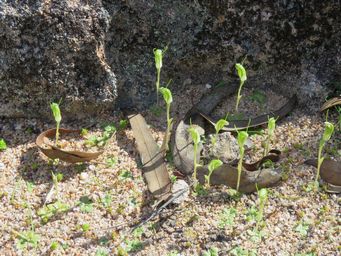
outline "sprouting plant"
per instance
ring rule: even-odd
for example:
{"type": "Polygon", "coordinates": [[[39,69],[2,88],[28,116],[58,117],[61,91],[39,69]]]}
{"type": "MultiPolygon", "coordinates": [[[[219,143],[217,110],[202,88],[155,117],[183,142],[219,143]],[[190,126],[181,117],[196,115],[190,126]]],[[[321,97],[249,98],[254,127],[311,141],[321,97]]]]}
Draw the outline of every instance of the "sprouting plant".
{"type": "Polygon", "coordinates": [[[300,221],[296,226],[294,229],[294,231],[298,232],[301,236],[306,236],[308,235],[309,227],[310,229],[310,224],[308,222],[300,221]]]}
{"type": "Polygon", "coordinates": [[[201,254],[204,256],[218,256],[219,254],[219,249],[215,247],[212,247],[210,248],[206,251],[201,254]]]}
{"type": "Polygon", "coordinates": [[[56,133],[55,142],[56,146],[58,144],[59,134],[59,128],[62,117],[61,116],[61,112],[59,106],[59,104],[57,103],[51,103],[50,105],[54,118],[56,122],[56,133]]]}
{"type": "Polygon", "coordinates": [[[102,248],[98,248],[96,251],[95,256],[108,256],[109,254],[109,253],[106,249],[102,248]]]}
{"type": "Polygon", "coordinates": [[[317,190],[318,186],[318,182],[320,171],[321,166],[324,160],[324,158],[322,155],[322,151],[325,145],[330,139],[334,131],[334,126],[333,124],[329,122],[325,122],[325,129],[322,137],[319,143],[318,155],[318,159],[317,172],[315,179],[315,187],[317,190]]]}
{"type": "Polygon", "coordinates": [[[69,206],[66,204],[59,201],[56,201],[55,203],[47,205],[42,208],[38,210],[37,214],[41,219],[43,223],[47,223],[53,216],[66,212],[69,210],[69,206]]]}
{"type": "Polygon", "coordinates": [[[93,201],[87,196],[82,196],[80,199],[78,204],[80,208],[81,212],[88,213],[92,212],[93,208],[93,201]]]}
{"type": "Polygon", "coordinates": [[[168,142],[170,137],[170,133],[172,128],[172,118],[170,118],[170,107],[173,100],[171,91],[168,88],[162,87],[159,89],[163,96],[164,100],[166,104],[167,125],[167,128],[164,141],[164,147],[161,148],[166,150],[164,151],[168,151],[168,142]]]}
{"type": "Polygon", "coordinates": [[[109,208],[110,207],[113,200],[112,195],[110,193],[106,193],[106,194],[102,199],[101,197],[101,201],[103,205],[105,208],[109,208]]]}
{"type": "Polygon", "coordinates": [[[104,127],[104,132],[103,130],[102,136],[98,137],[96,136],[92,136],[87,140],[85,142],[86,145],[89,146],[97,146],[101,147],[105,146],[111,137],[115,134],[116,130],[116,128],[114,124],[109,124],[104,127]]]}
{"type": "Polygon", "coordinates": [[[230,123],[224,119],[221,119],[217,121],[214,126],[215,130],[215,134],[212,138],[212,143],[214,146],[216,142],[218,137],[218,134],[223,127],[228,125],[230,123]]]}
{"type": "Polygon", "coordinates": [[[194,168],[193,177],[194,183],[194,187],[196,187],[197,183],[197,167],[201,166],[200,165],[197,161],[197,156],[198,146],[201,141],[199,132],[193,127],[190,127],[188,130],[193,141],[194,146],[193,150],[194,156],[193,160],[194,168]]]}
{"type": "Polygon", "coordinates": [[[220,215],[219,220],[218,227],[222,229],[226,227],[224,226],[232,226],[234,224],[234,220],[237,214],[237,209],[235,208],[228,208],[230,209],[224,208],[221,214],[220,215]]]}
{"type": "Polygon", "coordinates": [[[115,166],[117,162],[117,158],[113,157],[109,157],[106,161],[106,163],[107,167],[111,167],[115,166]]]}
{"type": "Polygon", "coordinates": [[[236,247],[235,247],[231,250],[230,251],[230,255],[235,256],[257,256],[257,254],[255,250],[248,250],[238,246],[236,247]]]}
{"type": "Polygon", "coordinates": [[[265,157],[269,152],[269,148],[270,142],[274,134],[275,129],[276,125],[276,121],[275,118],[271,117],[268,121],[268,132],[265,146],[264,155],[265,157]]]}
{"type": "Polygon", "coordinates": [[[90,229],[90,224],[86,223],[84,224],[82,224],[81,227],[82,231],[85,232],[89,231],[90,229]]]}
{"type": "Polygon", "coordinates": [[[154,55],[155,65],[157,72],[156,88],[157,98],[157,106],[159,103],[159,99],[158,95],[160,86],[160,79],[162,64],[163,56],[166,51],[167,51],[168,47],[165,47],[163,50],[159,49],[153,49],[154,55]]]}
{"type": "Polygon", "coordinates": [[[59,245],[60,244],[56,241],[53,241],[50,245],[50,250],[53,251],[58,249],[59,245]]]}
{"type": "Polygon", "coordinates": [[[17,242],[17,247],[22,250],[27,248],[28,247],[33,248],[37,248],[40,237],[38,234],[37,235],[33,229],[32,230],[20,232],[20,233],[13,230],[13,233],[18,237],[17,242]]]}
{"type": "Polygon", "coordinates": [[[209,171],[208,175],[205,175],[205,179],[207,183],[208,188],[210,185],[210,178],[214,170],[215,170],[220,167],[223,163],[221,160],[217,159],[213,159],[213,161],[212,159],[208,165],[208,169],[209,171]]]}
{"type": "Polygon", "coordinates": [[[259,208],[257,214],[257,222],[256,229],[258,230],[259,225],[260,225],[263,220],[263,217],[265,205],[267,201],[268,197],[268,192],[266,188],[261,188],[263,189],[258,190],[259,204],[259,208]]]}
{"type": "Polygon", "coordinates": [[[236,113],[238,110],[238,108],[240,100],[242,96],[241,95],[241,90],[243,86],[245,81],[247,80],[247,76],[246,71],[242,64],[238,63],[235,66],[236,69],[240,80],[240,85],[238,91],[236,105],[236,113]]]}
{"type": "Polygon", "coordinates": [[[239,131],[238,134],[237,139],[239,147],[239,160],[237,169],[238,171],[238,176],[236,189],[237,191],[239,190],[240,182],[242,167],[243,160],[244,154],[245,151],[244,146],[246,142],[248,137],[248,133],[244,131],[239,131]]]}
{"type": "Polygon", "coordinates": [[[0,150],[6,150],[7,149],[7,145],[4,139],[0,139],[0,150]]]}
{"type": "Polygon", "coordinates": [[[119,121],[119,130],[124,130],[128,125],[128,120],[124,119],[123,119],[119,121]]]}

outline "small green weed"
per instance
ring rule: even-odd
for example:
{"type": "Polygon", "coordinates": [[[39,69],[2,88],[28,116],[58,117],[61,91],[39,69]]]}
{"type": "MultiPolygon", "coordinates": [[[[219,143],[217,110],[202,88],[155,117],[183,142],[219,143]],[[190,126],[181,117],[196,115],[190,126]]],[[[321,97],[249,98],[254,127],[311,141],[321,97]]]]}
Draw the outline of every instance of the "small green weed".
{"type": "Polygon", "coordinates": [[[0,139],[0,152],[2,150],[6,150],[7,149],[7,145],[4,139],[0,139]]]}
{"type": "Polygon", "coordinates": [[[43,223],[47,223],[52,217],[58,214],[66,212],[69,210],[69,206],[66,204],[59,201],[56,201],[56,202],[45,206],[42,208],[38,210],[37,214],[41,219],[43,223]]]}
{"type": "Polygon", "coordinates": [[[237,214],[237,210],[234,208],[228,208],[230,209],[225,208],[222,212],[219,217],[218,227],[222,229],[226,227],[227,226],[232,226],[234,224],[234,220],[237,214]]]}
{"type": "Polygon", "coordinates": [[[81,211],[85,213],[89,213],[93,211],[93,201],[87,196],[82,196],[80,199],[79,204],[78,202],[81,211]]]}
{"type": "Polygon", "coordinates": [[[205,250],[202,254],[204,256],[218,256],[219,254],[219,249],[215,247],[213,247],[209,248],[206,252],[205,250]]]}

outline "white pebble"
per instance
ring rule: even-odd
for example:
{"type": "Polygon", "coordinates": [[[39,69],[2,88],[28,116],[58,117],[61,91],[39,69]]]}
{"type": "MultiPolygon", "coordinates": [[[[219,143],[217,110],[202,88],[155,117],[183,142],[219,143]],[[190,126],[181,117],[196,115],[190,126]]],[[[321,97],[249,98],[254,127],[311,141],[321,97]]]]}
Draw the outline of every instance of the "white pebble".
{"type": "Polygon", "coordinates": [[[212,85],[211,85],[207,83],[206,86],[205,84],[206,89],[211,89],[212,85]]]}
{"type": "Polygon", "coordinates": [[[5,168],[5,164],[1,162],[0,163],[0,170],[4,170],[5,168]]]}
{"type": "Polygon", "coordinates": [[[86,172],[82,172],[80,175],[80,179],[84,181],[88,179],[89,178],[89,174],[86,172]]]}
{"type": "Polygon", "coordinates": [[[97,168],[93,165],[89,165],[88,168],[90,171],[93,171],[97,168]]]}

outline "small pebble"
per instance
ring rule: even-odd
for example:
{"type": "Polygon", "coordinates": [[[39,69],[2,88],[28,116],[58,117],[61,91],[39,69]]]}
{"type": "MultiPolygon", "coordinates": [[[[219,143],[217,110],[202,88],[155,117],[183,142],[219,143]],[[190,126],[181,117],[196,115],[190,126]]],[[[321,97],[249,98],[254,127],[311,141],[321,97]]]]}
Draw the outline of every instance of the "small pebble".
{"type": "Polygon", "coordinates": [[[84,181],[87,180],[88,180],[89,176],[90,175],[86,172],[82,172],[80,175],[80,179],[84,181]]]}
{"type": "Polygon", "coordinates": [[[94,171],[96,169],[95,165],[89,165],[88,168],[90,171],[94,171]]]}

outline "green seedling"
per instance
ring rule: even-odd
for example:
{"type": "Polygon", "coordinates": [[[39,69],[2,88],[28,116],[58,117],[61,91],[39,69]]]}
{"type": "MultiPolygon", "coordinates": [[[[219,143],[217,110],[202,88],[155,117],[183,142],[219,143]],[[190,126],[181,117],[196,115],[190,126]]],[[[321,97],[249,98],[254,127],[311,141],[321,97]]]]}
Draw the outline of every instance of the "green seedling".
{"type": "Polygon", "coordinates": [[[294,231],[298,232],[301,236],[306,236],[308,235],[309,227],[310,229],[310,224],[308,222],[300,221],[296,227],[295,226],[294,231]]]}
{"type": "Polygon", "coordinates": [[[101,197],[101,202],[105,208],[109,208],[111,206],[113,199],[111,194],[109,193],[107,193],[102,199],[101,197]]]}
{"type": "Polygon", "coordinates": [[[98,137],[96,136],[92,136],[87,140],[85,142],[86,145],[91,147],[92,146],[97,146],[102,147],[106,145],[109,140],[116,132],[116,128],[114,124],[110,124],[106,126],[105,126],[103,131],[102,136],[98,137]]]}
{"type": "Polygon", "coordinates": [[[244,131],[239,131],[238,134],[237,138],[239,149],[239,154],[240,156],[237,169],[238,171],[238,176],[236,189],[237,191],[239,190],[241,174],[242,170],[242,165],[244,156],[244,152],[245,152],[244,146],[248,138],[248,133],[244,131]]]}
{"type": "Polygon", "coordinates": [[[124,119],[123,119],[119,121],[119,130],[123,130],[127,128],[126,127],[128,126],[128,120],[124,119]]]}
{"type": "Polygon", "coordinates": [[[318,182],[320,171],[321,166],[324,160],[324,158],[322,155],[322,151],[325,145],[330,139],[334,131],[334,126],[333,124],[329,122],[325,122],[325,129],[322,137],[319,143],[318,156],[318,160],[317,173],[315,179],[315,187],[317,190],[318,186],[318,182]]]}
{"type": "Polygon", "coordinates": [[[220,167],[223,163],[221,160],[217,159],[213,159],[213,161],[212,159],[208,165],[208,169],[209,171],[208,175],[205,175],[205,179],[207,183],[207,186],[210,187],[210,179],[213,172],[215,170],[220,167]]]}
{"type": "Polygon", "coordinates": [[[52,217],[57,215],[58,214],[64,213],[68,211],[69,210],[69,206],[66,204],[59,201],[56,201],[55,203],[47,205],[42,208],[38,210],[37,214],[41,219],[43,223],[47,223],[52,217]]]}
{"type": "Polygon", "coordinates": [[[85,137],[88,133],[89,132],[88,129],[84,128],[82,128],[80,134],[82,137],[85,137]]]}
{"type": "Polygon", "coordinates": [[[108,256],[109,254],[109,253],[106,249],[102,248],[98,248],[96,251],[95,256],[108,256]]]}
{"type": "Polygon", "coordinates": [[[202,253],[202,256],[218,256],[219,254],[219,249],[215,247],[212,247],[206,251],[202,253]]]}
{"type": "Polygon", "coordinates": [[[248,250],[238,246],[236,247],[235,247],[230,251],[230,255],[235,256],[257,256],[257,254],[256,250],[248,250]]]}
{"type": "Polygon", "coordinates": [[[153,49],[154,55],[155,65],[157,72],[156,88],[157,98],[157,105],[159,105],[159,96],[158,96],[160,85],[160,80],[161,70],[163,63],[163,56],[166,51],[167,51],[167,47],[166,46],[163,50],[159,49],[153,49]]]}
{"type": "Polygon", "coordinates": [[[242,64],[238,63],[235,66],[236,69],[240,80],[240,83],[237,96],[236,107],[235,109],[237,113],[238,109],[239,103],[242,96],[241,95],[241,90],[243,86],[245,81],[247,80],[247,76],[246,71],[242,64]]]}
{"type": "Polygon", "coordinates": [[[194,168],[193,177],[194,183],[194,187],[196,187],[197,183],[197,167],[199,167],[200,166],[198,162],[197,161],[197,153],[199,144],[201,141],[200,135],[198,131],[193,127],[190,127],[188,130],[189,133],[193,141],[194,146],[193,150],[194,156],[193,160],[194,168]]]}
{"type": "Polygon", "coordinates": [[[38,243],[40,239],[40,235],[36,234],[34,230],[25,231],[21,232],[20,233],[13,230],[12,232],[18,237],[17,240],[17,245],[18,249],[23,250],[29,248],[36,248],[38,247],[38,243]]]}
{"type": "Polygon", "coordinates": [[[59,128],[62,117],[61,116],[61,112],[58,103],[51,103],[50,105],[54,118],[56,122],[56,130],[55,141],[55,145],[58,145],[59,133],[59,128]]]}
{"type": "Polygon", "coordinates": [[[6,150],[7,149],[7,145],[4,139],[0,139],[0,150],[6,150]]]}
{"type": "Polygon", "coordinates": [[[82,224],[81,227],[82,231],[85,232],[89,231],[90,229],[90,225],[86,223],[84,224],[82,224]]]}
{"type": "Polygon", "coordinates": [[[87,196],[82,196],[80,199],[78,204],[80,208],[81,212],[85,213],[89,213],[92,212],[93,208],[93,201],[87,196]]]}
{"type": "Polygon", "coordinates": [[[114,167],[115,166],[117,162],[117,158],[113,157],[111,157],[107,159],[106,162],[107,167],[114,167]]]}
{"type": "Polygon", "coordinates": [[[170,107],[173,100],[171,91],[168,88],[162,87],[159,89],[163,97],[166,104],[167,125],[167,129],[166,132],[165,137],[162,148],[163,149],[166,151],[168,151],[169,147],[168,146],[168,142],[169,140],[172,127],[172,123],[173,119],[171,118],[170,117],[170,107]]]}
{"type": "Polygon", "coordinates": [[[269,148],[270,142],[274,134],[274,133],[276,126],[276,122],[275,118],[271,117],[268,121],[268,132],[265,146],[264,155],[262,156],[266,156],[269,152],[269,148]]]}
{"type": "Polygon", "coordinates": [[[53,241],[50,245],[50,250],[53,251],[58,249],[59,245],[60,244],[56,241],[53,241]]]}
{"type": "Polygon", "coordinates": [[[219,217],[219,220],[218,227],[222,229],[226,227],[227,226],[232,226],[234,224],[234,220],[237,214],[237,209],[235,208],[228,208],[230,209],[224,208],[222,212],[219,217]]]}
{"type": "Polygon", "coordinates": [[[259,204],[259,208],[257,214],[257,222],[256,229],[257,231],[259,227],[263,220],[263,217],[265,205],[267,201],[268,197],[268,193],[267,189],[263,188],[259,190],[258,189],[259,204]]]}
{"type": "Polygon", "coordinates": [[[221,119],[217,121],[214,126],[215,130],[215,134],[212,138],[212,143],[214,146],[216,142],[218,137],[218,134],[221,130],[222,129],[230,123],[224,119],[221,119]]]}

